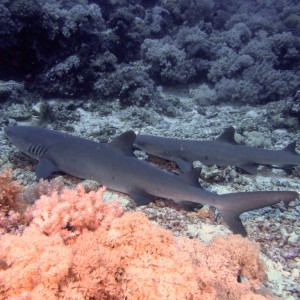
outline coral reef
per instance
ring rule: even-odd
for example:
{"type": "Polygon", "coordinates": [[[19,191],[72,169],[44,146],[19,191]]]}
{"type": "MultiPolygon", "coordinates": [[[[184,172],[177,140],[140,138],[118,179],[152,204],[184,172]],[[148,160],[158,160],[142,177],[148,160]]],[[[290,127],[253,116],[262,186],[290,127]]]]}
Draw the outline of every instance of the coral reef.
{"type": "Polygon", "coordinates": [[[190,78],[194,77],[196,73],[191,61],[188,62],[186,59],[186,55],[185,51],[179,49],[174,45],[168,42],[164,43],[162,41],[146,39],[142,45],[141,49],[145,60],[150,66],[150,74],[155,78],[163,83],[184,83],[188,82],[190,78]]]}
{"type": "Polygon", "coordinates": [[[150,1],[95,1],[91,3],[86,0],[57,1],[33,0],[5,0],[0,5],[0,80],[23,82],[27,91],[34,92],[38,91],[43,96],[68,98],[89,96],[98,97],[103,101],[120,99],[126,105],[137,105],[154,104],[153,98],[157,100],[157,85],[190,84],[206,84],[215,89],[216,96],[212,103],[228,102],[247,103],[264,103],[294,96],[299,86],[299,64],[300,58],[299,25],[300,5],[295,1],[281,1],[279,5],[275,0],[265,3],[261,2],[192,0],[186,1],[150,1]],[[110,86],[113,80],[120,78],[124,92],[118,86],[114,94],[110,86]],[[123,75],[127,69],[131,75],[127,77],[123,75]]]}
{"type": "Polygon", "coordinates": [[[107,76],[98,80],[94,86],[94,90],[98,96],[104,99],[118,99],[122,107],[129,106],[133,104],[139,107],[144,106],[153,102],[157,102],[161,98],[155,87],[154,82],[146,72],[137,68],[133,66],[125,66],[118,69],[107,76]]]}

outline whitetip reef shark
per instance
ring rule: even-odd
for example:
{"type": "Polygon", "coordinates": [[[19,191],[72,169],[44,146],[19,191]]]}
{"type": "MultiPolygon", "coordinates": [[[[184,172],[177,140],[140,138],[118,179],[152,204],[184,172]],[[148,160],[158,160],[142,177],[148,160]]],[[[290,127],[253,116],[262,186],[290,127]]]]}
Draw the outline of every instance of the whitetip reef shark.
{"type": "Polygon", "coordinates": [[[198,181],[198,170],[193,170],[181,175],[176,175],[165,171],[151,165],[144,161],[140,160],[133,155],[133,143],[136,137],[133,131],[126,132],[109,143],[105,144],[59,132],[38,127],[22,126],[9,126],[4,128],[4,133],[11,143],[16,146],[19,150],[37,160],[38,164],[35,171],[37,178],[46,178],[56,172],[62,172],[83,179],[90,179],[95,180],[110,189],[128,194],[139,205],[145,205],[157,198],[164,198],[173,200],[186,209],[193,209],[201,204],[215,207],[233,232],[246,236],[247,233],[239,217],[241,213],[275,204],[281,201],[290,202],[300,195],[294,191],[279,191],[245,192],[231,193],[220,195],[213,193],[201,188],[198,181]]]}
{"type": "Polygon", "coordinates": [[[291,143],[285,148],[281,150],[270,150],[261,148],[257,148],[238,144],[234,138],[235,130],[233,127],[228,127],[216,140],[210,141],[204,141],[185,139],[172,138],[149,135],[137,135],[135,142],[135,146],[149,154],[171,161],[175,161],[182,171],[187,171],[192,169],[192,165],[194,161],[199,161],[208,166],[216,165],[221,167],[224,166],[234,166],[239,168],[250,174],[256,174],[259,165],[263,165],[269,167],[275,167],[284,169],[288,174],[294,166],[300,166],[300,157],[295,150],[296,142],[291,143]]]}

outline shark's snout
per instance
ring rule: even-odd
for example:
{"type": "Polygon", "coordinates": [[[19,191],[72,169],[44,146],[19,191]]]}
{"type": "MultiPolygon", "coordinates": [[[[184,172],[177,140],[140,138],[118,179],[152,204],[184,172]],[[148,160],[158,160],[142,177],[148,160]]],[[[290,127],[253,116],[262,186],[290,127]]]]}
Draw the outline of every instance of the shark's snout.
{"type": "Polygon", "coordinates": [[[7,139],[8,139],[14,144],[18,141],[21,136],[17,126],[8,126],[4,128],[3,132],[7,139]]]}
{"type": "Polygon", "coordinates": [[[5,127],[3,131],[5,136],[8,138],[10,138],[12,136],[13,128],[12,126],[8,126],[6,127],[5,127]]]}
{"type": "Polygon", "coordinates": [[[26,150],[28,146],[29,142],[23,137],[25,136],[26,138],[26,132],[23,128],[22,126],[6,126],[3,131],[5,136],[7,137],[10,142],[22,151],[22,152],[27,153],[26,150]]]}
{"type": "Polygon", "coordinates": [[[22,136],[26,133],[25,127],[23,126],[7,126],[5,127],[4,128],[4,133],[9,139],[18,138],[22,136]]]}
{"type": "Polygon", "coordinates": [[[5,136],[8,136],[8,127],[5,127],[3,131],[5,136]]]}

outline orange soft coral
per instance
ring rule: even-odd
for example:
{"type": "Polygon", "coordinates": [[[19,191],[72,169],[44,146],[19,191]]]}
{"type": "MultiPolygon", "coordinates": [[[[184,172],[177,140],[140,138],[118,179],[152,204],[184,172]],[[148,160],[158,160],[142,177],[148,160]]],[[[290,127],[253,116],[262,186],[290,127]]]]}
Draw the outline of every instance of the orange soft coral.
{"type": "Polygon", "coordinates": [[[261,295],[257,295],[253,292],[259,287],[263,279],[264,268],[259,256],[259,247],[248,240],[239,236],[233,236],[218,238],[208,245],[183,237],[174,237],[171,232],[151,223],[142,212],[129,212],[122,214],[124,210],[115,202],[106,204],[103,200],[104,189],[88,193],[80,186],[73,190],[65,189],[60,193],[54,193],[50,196],[42,196],[30,212],[34,218],[31,224],[22,235],[5,234],[0,237],[0,299],[132,299],[266,299],[261,295]]]}
{"type": "MultiPolygon", "coordinates": [[[[14,295],[19,297],[27,293],[33,295],[39,295],[39,297],[33,297],[33,299],[57,299],[56,295],[59,293],[61,284],[68,278],[71,265],[72,255],[72,250],[65,246],[61,237],[57,235],[50,238],[40,233],[37,229],[31,228],[27,228],[22,236],[19,236],[6,234],[1,237],[1,258],[9,267],[4,270],[0,271],[0,300],[14,295]]],[[[32,299],[31,297],[26,299],[32,299]]]]}
{"type": "Polygon", "coordinates": [[[13,179],[12,171],[10,169],[6,168],[0,173],[0,212],[7,214],[9,210],[19,211],[24,208],[24,205],[19,200],[19,196],[21,192],[22,189],[20,184],[13,179]]]}
{"type": "MultiPolygon", "coordinates": [[[[123,299],[240,299],[242,295],[253,294],[252,290],[259,287],[264,269],[259,257],[259,249],[257,245],[239,236],[233,236],[217,239],[211,244],[207,246],[196,240],[180,237],[175,237],[168,231],[151,223],[143,213],[127,213],[115,220],[108,231],[103,231],[100,227],[94,234],[90,233],[89,237],[82,235],[73,246],[78,259],[74,260],[74,267],[81,276],[80,290],[85,290],[89,298],[101,299],[105,297],[123,299]],[[239,276],[247,277],[246,281],[242,283],[238,281],[239,276]],[[86,268],[82,268],[83,259],[86,268]]],[[[67,287],[65,292],[70,291],[67,287]]]]}
{"type": "Polygon", "coordinates": [[[16,297],[27,294],[27,299],[181,299],[240,299],[244,297],[248,299],[266,299],[262,296],[254,294],[253,290],[257,289],[262,278],[263,268],[260,260],[258,247],[246,239],[238,236],[233,236],[216,239],[213,243],[207,246],[198,241],[174,236],[168,231],[152,224],[143,213],[125,213],[122,217],[114,219],[110,226],[99,227],[96,231],[85,231],[72,243],[66,245],[59,235],[46,236],[35,228],[29,227],[22,236],[3,235],[0,239],[1,247],[0,258],[8,267],[0,271],[0,298],[16,297]],[[238,282],[238,276],[248,277],[245,282],[238,282]]]}
{"type": "Polygon", "coordinates": [[[57,233],[61,235],[65,241],[77,236],[85,230],[96,230],[100,225],[103,227],[108,226],[113,219],[119,216],[123,213],[123,208],[119,205],[117,200],[110,203],[105,203],[103,200],[103,193],[105,192],[105,188],[101,188],[97,191],[85,192],[84,187],[80,185],[74,189],[64,189],[61,193],[53,192],[51,196],[43,195],[36,202],[32,209],[33,220],[31,226],[36,228],[48,235],[52,235],[57,233]]]}
{"type": "Polygon", "coordinates": [[[23,189],[19,183],[13,179],[12,171],[8,168],[4,168],[0,174],[0,235],[9,232],[21,232],[23,229],[25,224],[28,224],[30,220],[30,216],[24,213],[26,206],[25,202],[21,200],[21,193],[23,189]]]}

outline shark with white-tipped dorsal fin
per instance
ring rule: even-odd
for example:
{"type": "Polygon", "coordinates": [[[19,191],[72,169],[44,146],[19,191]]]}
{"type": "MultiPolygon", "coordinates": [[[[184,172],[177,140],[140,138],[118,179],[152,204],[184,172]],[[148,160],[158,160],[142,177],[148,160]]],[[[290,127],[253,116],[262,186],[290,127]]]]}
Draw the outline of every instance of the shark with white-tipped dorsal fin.
{"type": "Polygon", "coordinates": [[[187,171],[192,169],[192,165],[194,161],[199,161],[208,166],[214,165],[221,166],[234,166],[239,168],[250,174],[256,174],[258,166],[262,165],[270,167],[283,168],[288,174],[294,166],[300,166],[300,157],[295,150],[296,142],[291,143],[285,148],[281,150],[271,150],[247,146],[238,144],[234,138],[235,130],[233,127],[228,127],[216,140],[210,141],[203,141],[184,139],[162,137],[149,135],[137,135],[134,145],[149,154],[168,160],[176,162],[179,167],[182,171],[187,171]]]}
{"type": "Polygon", "coordinates": [[[246,236],[247,233],[239,217],[240,213],[275,204],[281,201],[289,202],[298,197],[298,193],[293,191],[276,191],[233,193],[219,195],[201,188],[198,182],[198,170],[195,169],[182,175],[176,175],[162,170],[136,158],[132,153],[133,143],[137,135],[132,131],[126,132],[115,139],[110,143],[104,144],[74,136],[64,133],[37,127],[23,126],[9,126],[4,128],[4,132],[7,137],[19,150],[37,160],[38,164],[35,171],[37,178],[46,178],[56,172],[62,172],[83,179],[93,179],[110,189],[128,194],[139,205],[145,205],[159,197],[173,200],[186,209],[196,209],[201,203],[217,208],[227,224],[233,232],[246,236]]]}

